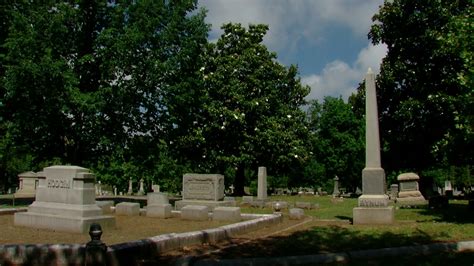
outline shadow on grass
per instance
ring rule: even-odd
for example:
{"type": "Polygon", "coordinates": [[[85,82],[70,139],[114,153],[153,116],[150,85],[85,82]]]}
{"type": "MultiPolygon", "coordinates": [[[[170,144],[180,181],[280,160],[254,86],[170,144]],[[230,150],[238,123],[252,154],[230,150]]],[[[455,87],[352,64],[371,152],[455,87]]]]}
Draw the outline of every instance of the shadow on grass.
{"type": "Polygon", "coordinates": [[[422,209],[418,212],[419,214],[433,217],[432,221],[441,222],[455,223],[457,224],[474,223],[474,212],[468,209],[468,204],[456,203],[450,202],[448,207],[438,209],[434,209],[426,208],[422,209]]]}
{"type": "MultiPolygon", "coordinates": [[[[386,248],[391,247],[409,246],[434,243],[438,235],[429,234],[421,230],[416,230],[409,233],[402,232],[398,233],[376,230],[372,230],[368,227],[360,230],[356,228],[331,225],[323,227],[316,226],[304,231],[298,231],[286,236],[274,236],[247,242],[237,239],[231,240],[238,245],[223,246],[220,251],[209,254],[204,254],[206,248],[194,250],[190,255],[195,258],[192,260],[221,259],[238,259],[242,258],[271,257],[302,256],[323,253],[334,253],[361,250],[386,248]]],[[[171,257],[163,257],[159,260],[169,261],[174,259],[171,257]]]]}
{"type": "Polygon", "coordinates": [[[351,222],[351,223],[353,222],[353,218],[348,216],[342,216],[338,215],[334,217],[341,220],[347,220],[351,222]]]}

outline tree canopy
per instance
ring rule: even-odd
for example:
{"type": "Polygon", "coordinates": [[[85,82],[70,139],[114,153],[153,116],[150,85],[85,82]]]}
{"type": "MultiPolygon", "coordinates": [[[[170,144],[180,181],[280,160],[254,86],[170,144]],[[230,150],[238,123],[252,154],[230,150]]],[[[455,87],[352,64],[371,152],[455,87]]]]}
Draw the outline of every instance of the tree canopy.
{"type": "Polygon", "coordinates": [[[411,170],[420,172],[428,169],[450,165],[472,167],[474,144],[473,132],[474,126],[472,113],[474,109],[472,82],[473,67],[472,62],[472,21],[472,1],[416,1],[397,0],[385,2],[373,19],[374,23],[368,36],[374,44],[385,43],[388,48],[388,53],[381,66],[381,72],[377,80],[381,133],[384,144],[383,162],[388,170],[411,170]]]}

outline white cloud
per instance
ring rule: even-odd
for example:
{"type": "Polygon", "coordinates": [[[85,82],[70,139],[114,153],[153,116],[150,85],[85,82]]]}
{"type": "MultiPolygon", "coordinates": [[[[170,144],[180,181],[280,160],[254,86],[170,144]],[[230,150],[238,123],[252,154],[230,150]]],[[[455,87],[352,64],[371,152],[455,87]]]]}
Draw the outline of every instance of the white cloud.
{"type": "Polygon", "coordinates": [[[302,77],[302,83],[311,86],[311,91],[307,98],[308,99],[316,99],[321,100],[326,96],[332,96],[337,97],[341,96],[345,101],[355,91],[358,85],[364,78],[364,76],[370,66],[377,75],[380,70],[380,64],[387,51],[386,45],[379,45],[375,46],[370,44],[359,52],[357,60],[351,65],[345,62],[338,60],[333,61],[325,66],[321,73],[302,77]]]}
{"type": "MultiPolygon", "coordinates": [[[[336,26],[349,29],[354,38],[365,38],[370,28],[372,16],[376,13],[383,0],[285,0],[200,0],[200,6],[209,9],[206,21],[212,24],[211,38],[217,39],[222,32],[220,29],[221,25],[228,22],[241,23],[246,27],[249,23],[256,24],[262,23],[269,25],[270,29],[264,40],[265,44],[273,51],[277,51],[281,56],[282,52],[291,54],[300,53],[299,48],[301,43],[306,43],[315,50],[319,42],[331,42],[336,40],[327,40],[325,34],[336,26]]],[[[358,57],[354,62],[346,62],[340,59],[335,59],[326,65],[321,72],[302,77],[302,82],[311,86],[312,90],[307,99],[322,99],[326,96],[341,96],[346,100],[363,79],[369,66],[378,74],[380,61],[386,53],[386,47],[382,45],[377,46],[369,45],[359,52],[358,57]]]]}
{"type": "Polygon", "coordinates": [[[365,36],[369,30],[371,23],[371,18],[378,9],[378,6],[382,4],[384,0],[317,0],[298,0],[296,1],[283,0],[201,0],[199,5],[208,9],[207,21],[212,24],[211,37],[216,39],[221,33],[220,29],[221,25],[228,22],[241,23],[246,26],[250,23],[257,24],[261,23],[269,25],[270,29],[264,40],[271,50],[292,49],[301,41],[305,41],[313,43],[319,42],[323,39],[322,34],[325,29],[333,25],[338,25],[350,28],[352,32],[355,36],[365,36]]]}

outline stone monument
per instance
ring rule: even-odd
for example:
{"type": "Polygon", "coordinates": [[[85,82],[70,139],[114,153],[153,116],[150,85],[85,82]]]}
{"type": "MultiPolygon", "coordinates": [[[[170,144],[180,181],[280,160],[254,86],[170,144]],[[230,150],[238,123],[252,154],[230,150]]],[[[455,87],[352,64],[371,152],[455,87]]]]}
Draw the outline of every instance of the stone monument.
{"type": "Polygon", "coordinates": [[[381,168],[380,147],[378,115],[375,82],[375,75],[369,67],[365,80],[366,96],[366,165],[362,172],[362,194],[358,199],[358,207],[353,209],[353,224],[389,224],[394,222],[394,210],[393,206],[388,206],[389,199],[386,193],[386,188],[385,173],[383,168],[381,168]]]}
{"type": "Polygon", "coordinates": [[[267,174],[266,167],[259,167],[258,170],[258,185],[257,196],[257,200],[261,201],[265,201],[267,198],[267,174]]]}
{"type": "Polygon", "coordinates": [[[399,192],[397,198],[397,203],[400,203],[404,205],[414,205],[427,204],[427,202],[419,190],[419,183],[418,185],[419,176],[414,173],[403,173],[398,176],[397,179],[399,182],[399,192]]]}
{"type": "Polygon", "coordinates": [[[144,180],[145,179],[141,178],[139,184],[139,190],[137,194],[138,195],[145,195],[144,186],[144,180]]]}
{"type": "Polygon", "coordinates": [[[88,232],[89,228],[92,223],[99,223],[103,228],[111,227],[115,227],[115,218],[112,216],[107,216],[103,215],[102,209],[96,205],[95,198],[95,176],[88,169],[76,166],[67,166],[60,165],[43,168],[43,172],[37,173],[39,184],[36,193],[36,199],[28,208],[28,212],[21,212],[15,213],[14,222],[15,226],[22,226],[49,229],[57,231],[84,233],[88,232]]]}
{"type": "Polygon", "coordinates": [[[224,176],[219,174],[200,174],[188,173],[183,175],[183,187],[182,200],[174,202],[177,210],[178,210],[187,205],[196,205],[207,206],[212,210],[218,206],[231,206],[231,202],[222,200],[224,199],[224,176]]]}
{"type": "Polygon", "coordinates": [[[129,185],[127,194],[130,195],[134,194],[133,193],[133,182],[131,176],[129,180],[129,185]]]}
{"type": "Polygon", "coordinates": [[[339,189],[339,180],[338,176],[335,176],[334,181],[334,186],[332,196],[334,197],[338,197],[342,194],[341,193],[339,189]]]}
{"type": "Polygon", "coordinates": [[[36,191],[37,186],[38,188],[38,179],[36,173],[31,171],[27,171],[29,172],[25,172],[18,175],[19,179],[19,190],[13,195],[17,198],[24,197],[31,197],[29,198],[35,197],[36,191]]]}

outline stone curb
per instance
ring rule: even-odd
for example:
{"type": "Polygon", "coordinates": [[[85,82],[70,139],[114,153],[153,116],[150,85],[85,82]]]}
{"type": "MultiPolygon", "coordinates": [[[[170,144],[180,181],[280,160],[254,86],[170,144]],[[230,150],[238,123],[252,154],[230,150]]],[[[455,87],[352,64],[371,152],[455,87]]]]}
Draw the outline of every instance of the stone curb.
{"type": "Polygon", "coordinates": [[[18,208],[10,208],[0,209],[0,215],[8,215],[13,214],[17,212],[25,212],[29,209],[26,207],[22,207],[18,208]]]}
{"type": "MultiPolygon", "coordinates": [[[[236,234],[240,234],[250,231],[282,221],[282,216],[274,214],[241,214],[244,221],[216,228],[190,232],[166,234],[129,242],[107,246],[107,260],[110,265],[135,265],[140,260],[152,258],[162,253],[187,246],[205,244],[210,244],[229,239],[236,234]]],[[[82,265],[85,248],[85,244],[8,244],[6,245],[0,245],[0,265],[23,265],[25,261],[31,260],[32,256],[36,256],[32,261],[42,264],[47,261],[56,265],[82,265]]],[[[16,209],[5,209],[0,211],[0,215],[9,212],[24,211],[16,209]]]]}
{"type": "Polygon", "coordinates": [[[255,230],[262,227],[281,222],[283,216],[275,214],[269,214],[253,215],[242,214],[242,219],[254,219],[227,225],[216,228],[190,232],[161,235],[145,239],[118,244],[109,246],[107,251],[109,259],[116,265],[127,265],[142,258],[150,258],[165,252],[184,247],[193,245],[208,244],[213,244],[230,238],[236,235],[255,230]]]}
{"type": "MultiPolygon", "coordinates": [[[[322,263],[349,263],[355,260],[387,258],[388,257],[408,256],[419,255],[430,255],[438,253],[443,253],[450,252],[454,253],[469,252],[474,252],[474,241],[461,241],[463,242],[445,243],[441,243],[413,246],[398,247],[378,249],[374,249],[336,253],[319,254],[299,256],[275,257],[264,257],[229,260],[202,260],[193,262],[189,265],[310,265],[322,263]]],[[[192,261],[194,258],[188,258],[188,261],[192,261]]]]}

